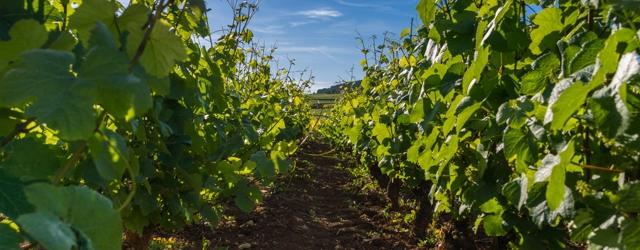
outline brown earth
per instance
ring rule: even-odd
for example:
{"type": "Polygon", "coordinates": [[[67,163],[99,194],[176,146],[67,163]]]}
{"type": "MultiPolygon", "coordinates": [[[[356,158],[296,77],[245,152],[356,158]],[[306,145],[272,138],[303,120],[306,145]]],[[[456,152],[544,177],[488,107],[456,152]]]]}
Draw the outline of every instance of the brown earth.
{"type": "Polygon", "coordinates": [[[304,148],[296,158],[296,169],[291,173],[280,178],[277,186],[265,191],[265,198],[255,211],[249,214],[245,214],[239,211],[229,211],[234,219],[223,221],[216,230],[204,225],[193,226],[184,231],[179,237],[190,242],[198,242],[196,249],[202,249],[201,243],[205,238],[209,243],[210,249],[418,249],[416,242],[409,233],[410,226],[401,219],[395,218],[386,210],[388,203],[382,194],[373,190],[361,192],[361,188],[354,186],[352,174],[338,165],[349,164],[346,160],[337,159],[333,156],[320,155],[331,149],[326,145],[313,143],[304,148]]]}

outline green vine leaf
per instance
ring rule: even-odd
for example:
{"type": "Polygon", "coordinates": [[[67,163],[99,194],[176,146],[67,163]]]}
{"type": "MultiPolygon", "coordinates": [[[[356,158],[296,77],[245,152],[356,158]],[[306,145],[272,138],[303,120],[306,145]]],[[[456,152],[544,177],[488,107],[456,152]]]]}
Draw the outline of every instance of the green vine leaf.
{"type": "Polygon", "coordinates": [[[437,0],[421,0],[418,4],[416,8],[417,11],[422,21],[425,26],[429,25],[434,19],[436,14],[437,5],[436,4],[437,0]]]}
{"type": "Polygon", "coordinates": [[[570,83],[570,86],[563,90],[564,86],[572,80],[564,80],[557,84],[553,91],[550,103],[550,107],[547,111],[547,116],[545,116],[545,123],[551,123],[551,129],[555,130],[562,129],[567,121],[571,118],[571,116],[581,108],[581,104],[584,104],[588,95],[591,90],[591,86],[588,85],[581,82],[570,83]],[[561,92],[558,97],[554,99],[556,92],[561,92]]]}
{"type": "Polygon", "coordinates": [[[21,140],[15,141],[8,145],[5,152],[8,156],[0,164],[0,169],[4,169],[9,174],[24,181],[45,180],[54,175],[60,164],[55,152],[49,145],[44,144],[43,140],[38,139],[31,137],[29,137],[21,140]]]}
{"type": "Polygon", "coordinates": [[[49,250],[65,250],[77,248],[77,240],[73,229],[68,225],[55,216],[48,213],[32,213],[20,216],[17,220],[18,223],[25,232],[33,236],[34,240],[44,247],[49,250]]]}
{"type": "Polygon", "coordinates": [[[516,164],[516,168],[517,172],[524,172],[528,168],[529,164],[535,162],[537,151],[536,145],[529,134],[524,132],[519,128],[508,128],[505,132],[503,138],[504,148],[504,152],[506,159],[511,160],[515,160],[516,164]]]}
{"type": "MultiPolygon", "coordinates": [[[[120,249],[122,242],[122,232],[123,234],[122,222],[119,213],[113,209],[113,205],[111,201],[97,192],[85,187],[74,186],[66,187],[57,187],[47,184],[33,184],[25,188],[28,201],[35,206],[38,213],[45,213],[55,217],[86,237],[89,242],[96,250],[113,250],[120,249]]],[[[50,233],[62,234],[66,234],[64,227],[59,227],[58,230],[50,233]]],[[[50,219],[51,223],[55,224],[56,220],[50,219]]]]}
{"type": "MultiPolygon", "coordinates": [[[[181,41],[170,29],[170,25],[164,21],[159,21],[155,26],[150,36],[140,60],[141,64],[148,73],[157,77],[165,77],[171,72],[175,64],[186,59],[187,57],[186,51],[181,41]]],[[[143,42],[144,34],[144,30],[140,29],[138,25],[129,25],[129,34],[127,44],[127,53],[132,58],[137,52],[141,43],[143,42]]]]}
{"type": "Polygon", "coordinates": [[[95,115],[92,107],[93,101],[86,91],[86,83],[77,80],[69,69],[75,60],[73,54],[50,50],[33,50],[23,54],[19,65],[7,73],[0,83],[0,106],[10,107],[19,106],[32,102],[26,109],[27,116],[36,117],[38,121],[59,132],[58,136],[63,139],[70,140],[79,140],[88,138],[92,133],[95,127],[95,115]]]}
{"type": "Polygon", "coordinates": [[[20,54],[28,50],[37,49],[44,45],[48,38],[48,33],[43,25],[42,25],[35,20],[29,19],[25,19],[17,22],[12,26],[9,34],[11,39],[7,41],[0,41],[0,60],[0,77],[2,77],[10,67],[11,63],[19,60],[20,54]]]}
{"type": "Polygon", "coordinates": [[[252,161],[256,164],[256,168],[258,171],[259,176],[264,180],[266,180],[268,184],[269,183],[273,182],[274,179],[276,174],[275,167],[272,161],[269,159],[264,151],[259,151],[251,155],[251,161],[252,161]]]}
{"type": "Polygon", "coordinates": [[[560,9],[552,7],[553,8],[546,8],[539,12],[532,21],[537,27],[531,31],[530,35],[531,37],[531,43],[529,47],[530,51],[534,54],[537,55],[548,49],[552,49],[556,46],[556,42],[560,39],[564,25],[562,22],[562,12],[560,9]]]}
{"type": "Polygon", "coordinates": [[[96,24],[99,22],[115,27],[114,22],[118,8],[117,4],[113,1],[107,0],[83,0],[81,4],[69,18],[69,23],[70,27],[76,30],[83,45],[87,45],[91,35],[91,31],[95,28],[96,24]]]}
{"type": "Polygon", "coordinates": [[[601,51],[604,46],[604,41],[600,39],[595,39],[584,44],[579,52],[572,58],[570,62],[569,73],[570,74],[574,73],[586,67],[594,64],[597,58],[598,53],[601,51]]]}
{"type": "Polygon", "coordinates": [[[590,85],[596,86],[600,86],[605,83],[608,74],[612,74],[616,71],[621,54],[630,52],[634,50],[636,46],[633,46],[636,35],[634,31],[626,28],[622,28],[613,33],[608,37],[602,50],[598,54],[595,72],[590,85]]]}
{"type": "Polygon", "coordinates": [[[248,213],[254,210],[257,203],[258,203],[262,200],[262,196],[260,191],[257,187],[250,185],[244,180],[241,180],[238,184],[235,191],[235,200],[234,198],[235,203],[243,212],[248,213]]]}
{"type": "Polygon", "coordinates": [[[483,226],[485,233],[489,236],[503,236],[507,234],[507,232],[504,228],[502,216],[495,214],[493,215],[489,215],[483,218],[483,226]]]}
{"type": "Polygon", "coordinates": [[[628,212],[635,213],[640,212],[640,184],[635,184],[631,185],[622,191],[621,191],[619,204],[618,204],[623,211],[628,212]]]}
{"type": "Polygon", "coordinates": [[[103,23],[98,23],[92,34],[92,38],[90,43],[92,46],[88,52],[84,63],[78,73],[80,78],[91,83],[92,94],[96,97],[96,103],[101,104],[111,114],[118,118],[122,118],[128,121],[145,113],[151,108],[152,104],[151,92],[149,86],[139,78],[129,73],[128,66],[129,62],[127,57],[116,48],[116,43],[106,27],[103,23]]]}
{"type": "Polygon", "coordinates": [[[25,185],[17,178],[11,176],[4,172],[5,171],[0,167],[0,213],[1,213],[7,216],[11,219],[16,219],[20,215],[24,213],[28,213],[32,211],[33,207],[27,202],[25,194],[23,189],[25,185]]]}
{"type": "Polygon", "coordinates": [[[521,83],[521,87],[520,92],[527,95],[534,95],[538,93],[543,90],[546,86],[550,79],[556,79],[557,69],[560,65],[560,61],[558,57],[553,53],[546,53],[537,58],[532,64],[532,70],[526,73],[522,78],[521,83]]]}
{"type": "Polygon", "coordinates": [[[637,219],[625,220],[623,224],[622,235],[622,242],[627,249],[636,249],[640,248],[640,220],[637,219]]]}
{"type": "Polygon", "coordinates": [[[20,243],[22,242],[22,238],[17,231],[8,224],[2,223],[0,223],[0,249],[11,250],[20,250],[20,243]]]}
{"type": "Polygon", "coordinates": [[[88,146],[90,151],[91,157],[98,172],[103,179],[108,181],[120,179],[124,173],[129,163],[129,152],[124,138],[118,134],[108,130],[102,130],[98,133],[95,133],[93,137],[88,140],[88,146]]]}

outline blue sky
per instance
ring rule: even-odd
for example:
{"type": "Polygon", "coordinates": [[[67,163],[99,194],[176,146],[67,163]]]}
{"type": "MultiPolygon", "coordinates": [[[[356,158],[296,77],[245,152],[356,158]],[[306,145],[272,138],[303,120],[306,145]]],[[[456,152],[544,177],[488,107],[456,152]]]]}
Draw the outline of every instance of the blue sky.
{"type": "MultiPolygon", "coordinates": [[[[296,60],[295,70],[309,69],[315,77],[315,84],[311,90],[330,86],[340,79],[349,79],[350,75],[349,71],[353,66],[356,79],[362,76],[359,64],[362,57],[356,38],[359,32],[365,38],[375,35],[381,36],[386,30],[397,36],[403,28],[410,26],[411,18],[416,18],[416,23],[420,23],[415,10],[418,0],[261,0],[258,12],[250,24],[250,28],[254,33],[254,39],[268,46],[273,45],[278,45],[277,57],[281,63],[286,63],[288,58],[296,60]]],[[[209,14],[212,29],[218,30],[227,25],[231,22],[233,13],[225,0],[207,0],[207,4],[212,10],[209,14]]]]}

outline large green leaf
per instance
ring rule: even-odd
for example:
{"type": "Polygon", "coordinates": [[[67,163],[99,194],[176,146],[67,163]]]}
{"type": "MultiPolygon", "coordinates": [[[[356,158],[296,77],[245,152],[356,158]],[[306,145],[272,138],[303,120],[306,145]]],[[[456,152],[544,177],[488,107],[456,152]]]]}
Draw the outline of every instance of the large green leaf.
{"type": "Polygon", "coordinates": [[[222,74],[221,67],[218,62],[209,62],[209,69],[211,74],[210,79],[210,84],[208,89],[208,93],[211,97],[213,101],[214,110],[218,112],[223,112],[228,106],[226,95],[225,84],[222,74]]]}
{"type": "Polygon", "coordinates": [[[54,215],[47,213],[36,213],[31,213],[20,216],[17,220],[23,231],[32,237],[38,244],[49,250],[68,250],[77,248],[77,240],[75,234],[70,225],[67,224],[54,215]]]}
{"type": "Polygon", "coordinates": [[[44,26],[34,20],[29,19],[25,19],[17,22],[11,27],[10,34],[11,39],[8,41],[0,41],[0,78],[5,73],[11,63],[19,59],[22,52],[32,49],[40,48],[47,40],[48,34],[44,26]]]}
{"type": "Polygon", "coordinates": [[[535,174],[535,182],[547,182],[547,186],[545,195],[549,209],[553,211],[557,210],[562,204],[565,197],[565,190],[570,190],[565,187],[566,173],[567,166],[569,165],[575,152],[575,144],[571,141],[563,147],[561,152],[557,155],[551,154],[546,155],[543,159],[541,165],[535,174]]]}
{"type": "Polygon", "coordinates": [[[237,185],[235,192],[235,197],[234,199],[235,203],[243,212],[248,213],[254,210],[257,203],[258,203],[262,200],[262,196],[260,190],[256,187],[250,184],[245,180],[241,180],[237,185]]]}
{"type": "Polygon", "coordinates": [[[463,93],[468,94],[470,90],[475,84],[479,84],[483,72],[489,61],[489,56],[490,52],[489,48],[484,48],[482,47],[477,50],[475,54],[475,58],[465,73],[462,79],[462,83],[463,93]]]}
{"type": "Polygon", "coordinates": [[[20,250],[20,244],[22,241],[22,239],[18,232],[12,228],[9,224],[1,223],[0,224],[0,249],[9,250],[20,250]]]}
{"type": "Polygon", "coordinates": [[[501,216],[502,215],[494,214],[493,215],[489,215],[483,218],[483,226],[485,233],[489,236],[503,236],[507,234],[507,231],[504,229],[503,220],[501,216]]]}
{"type": "Polygon", "coordinates": [[[547,53],[538,57],[532,64],[532,70],[528,72],[522,77],[521,84],[520,92],[527,95],[534,95],[544,89],[550,78],[554,79],[556,75],[558,70],[558,66],[560,66],[560,59],[553,53],[547,53]]]}
{"type": "Polygon", "coordinates": [[[558,209],[562,203],[564,198],[565,186],[566,170],[564,165],[554,166],[549,179],[548,186],[546,192],[546,196],[547,202],[549,207],[552,211],[558,209]]]}
{"type": "Polygon", "coordinates": [[[89,44],[93,47],[88,51],[85,61],[78,73],[80,78],[93,84],[92,88],[93,92],[96,97],[96,102],[104,106],[106,110],[116,117],[129,120],[146,112],[152,105],[152,100],[149,86],[138,78],[129,73],[128,67],[129,63],[127,56],[118,50],[115,41],[107,29],[102,23],[98,23],[96,27],[92,32],[92,36],[89,44]]]}
{"type": "MultiPolygon", "coordinates": [[[[90,244],[97,250],[112,250],[121,249],[123,228],[120,214],[114,209],[110,200],[98,193],[86,187],[75,186],[65,187],[57,187],[47,184],[33,184],[25,188],[28,201],[36,207],[36,211],[40,213],[48,213],[60,219],[61,221],[66,223],[86,237],[90,244]]],[[[59,231],[56,233],[63,233],[63,231],[59,231]]]]}
{"type": "Polygon", "coordinates": [[[621,190],[619,205],[620,209],[626,212],[631,212],[635,213],[640,212],[640,184],[636,183],[636,184],[631,185],[622,191],[621,190]]]}
{"type": "Polygon", "coordinates": [[[519,211],[525,203],[528,197],[528,179],[525,173],[522,173],[520,177],[515,179],[504,185],[502,189],[502,193],[512,205],[514,205],[519,211]]]}
{"type": "Polygon", "coordinates": [[[372,136],[377,138],[378,142],[383,143],[384,140],[390,138],[391,136],[391,131],[390,133],[391,128],[383,123],[379,122],[374,127],[371,132],[372,132],[372,136]]]}
{"type": "Polygon", "coordinates": [[[125,170],[129,164],[129,154],[125,139],[120,135],[109,130],[102,130],[101,132],[95,133],[93,137],[89,139],[88,144],[91,156],[99,174],[103,179],[108,181],[120,179],[124,173],[125,170]]]}
{"type": "Polygon", "coordinates": [[[527,113],[533,111],[533,104],[525,95],[515,100],[510,100],[502,104],[498,109],[496,116],[496,121],[500,124],[506,123],[514,127],[519,127],[526,123],[527,113]]]}
{"type": "Polygon", "coordinates": [[[502,206],[496,198],[494,198],[487,201],[480,205],[480,210],[484,213],[489,213],[502,214],[502,213],[504,210],[503,206],[502,206]]]}
{"type": "Polygon", "coordinates": [[[607,223],[607,225],[603,225],[592,232],[592,234],[589,240],[590,245],[589,248],[592,249],[623,249],[623,247],[617,226],[612,226],[612,222],[607,223]]]}
{"type": "Polygon", "coordinates": [[[251,155],[251,160],[256,163],[256,168],[260,177],[269,182],[273,181],[275,177],[275,167],[272,161],[269,159],[264,151],[259,151],[251,155]]]}
{"type": "Polygon", "coordinates": [[[516,168],[518,172],[524,172],[530,164],[534,163],[536,158],[537,150],[535,143],[528,132],[524,132],[519,128],[508,128],[505,132],[503,137],[504,149],[504,153],[506,158],[510,160],[515,159],[516,163],[516,168]]]}
{"type": "Polygon", "coordinates": [[[586,67],[595,63],[597,56],[600,51],[604,46],[604,41],[600,39],[595,39],[584,44],[581,49],[570,62],[569,72],[567,73],[571,74],[586,67]]]}
{"type": "Polygon", "coordinates": [[[546,77],[543,73],[539,71],[534,70],[526,73],[521,79],[521,84],[520,93],[528,95],[533,95],[539,92],[544,89],[548,81],[546,77]]]}
{"type": "Polygon", "coordinates": [[[27,202],[26,197],[24,191],[24,184],[18,179],[14,177],[10,176],[1,169],[0,170],[0,213],[5,215],[12,219],[16,219],[20,214],[27,213],[33,210],[33,207],[27,202]]]}
{"type": "Polygon", "coordinates": [[[545,50],[553,48],[556,46],[556,42],[560,37],[564,26],[562,20],[562,11],[554,7],[546,8],[536,14],[535,18],[531,21],[538,26],[532,30],[530,34],[531,38],[531,42],[529,48],[533,54],[541,54],[545,50]]]}
{"type": "Polygon", "coordinates": [[[50,50],[33,50],[23,54],[20,63],[14,69],[10,70],[0,82],[0,106],[13,107],[19,106],[29,102],[33,102],[26,110],[26,114],[45,124],[49,127],[58,131],[61,139],[74,140],[89,138],[95,126],[95,116],[92,106],[92,100],[87,93],[86,84],[76,79],[70,70],[70,65],[75,62],[73,54],[50,50]]]}
{"type": "Polygon", "coordinates": [[[26,181],[37,179],[45,179],[53,175],[59,167],[59,160],[57,159],[56,154],[49,146],[45,145],[43,140],[37,139],[33,137],[28,137],[21,140],[15,141],[8,145],[6,151],[7,157],[0,164],[0,168],[5,170],[8,173],[16,177],[26,181]]]}
{"type": "Polygon", "coordinates": [[[625,84],[633,77],[640,73],[640,58],[637,53],[632,52],[624,55],[621,59],[617,70],[610,84],[603,88],[595,92],[590,103],[590,109],[593,115],[597,127],[607,136],[612,138],[623,133],[629,127],[630,119],[630,111],[624,99],[626,88],[625,84]]]}
{"type": "Polygon", "coordinates": [[[557,209],[553,211],[549,209],[546,198],[546,194],[547,184],[543,182],[535,183],[530,190],[526,204],[532,220],[536,225],[541,226],[545,223],[552,224],[557,221],[556,218],[561,215],[564,218],[569,218],[573,217],[574,212],[574,199],[571,191],[568,187],[565,190],[561,205],[557,209]]]}
{"type": "Polygon", "coordinates": [[[623,224],[622,233],[622,242],[627,249],[640,249],[640,220],[636,218],[635,219],[625,220],[623,224]]]}
{"type": "Polygon", "coordinates": [[[483,103],[482,102],[478,102],[474,103],[474,101],[469,97],[465,97],[458,105],[456,109],[456,117],[457,115],[456,127],[459,134],[464,128],[464,126],[474,113],[481,107],[483,103]]]}
{"type": "MultiPolygon", "coordinates": [[[[171,26],[167,23],[160,20],[154,27],[141,56],[139,62],[149,74],[158,77],[163,77],[169,75],[176,63],[186,59],[187,55],[181,40],[170,30],[171,26]]],[[[130,57],[134,57],[138,52],[140,45],[143,41],[145,30],[141,29],[144,24],[133,22],[127,26],[129,33],[127,44],[127,52],[130,57]]]]}
{"type": "Polygon", "coordinates": [[[570,80],[564,80],[557,84],[552,93],[552,96],[550,102],[550,106],[547,111],[547,115],[545,118],[545,123],[551,123],[551,129],[557,130],[562,128],[575,112],[579,110],[585,102],[588,94],[591,90],[591,86],[588,85],[581,82],[570,83],[570,80]],[[566,85],[571,85],[567,87],[566,85]]]}
{"type": "Polygon", "coordinates": [[[627,82],[634,77],[640,74],[640,57],[635,51],[623,55],[618,65],[617,70],[610,84],[594,93],[589,106],[595,123],[597,128],[601,130],[607,137],[612,138],[622,134],[626,131],[630,124],[632,112],[629,108],[626,101],[627,82]]]}
{"type": "Polygon", "coordinates": [[[434,20],[436,14],[437,6],[436,4],[437,0],[420,0],[420,1],[417,6],[416,9],[424,25],[427,26],[434,20]]]}
{"type": "Polygon", "coordinates": [[[635,32],[627,28],[623,28],[610,35],[607,39],[603,48],[598,55],[595,72],[591,81],[590,84],[596,87],[605,83],[608,74],[611,74],[615,72],[618,66],[621,54],[633,51],[635,48],[632,44],[636,36],[635,32]]]}
{"type": "Polygon", "coordinates": [[[83,0],[81,5],[77,8],[75,12],[69,19],[69,23],[70,27],[78,31],[79,37],[81,42],[86,45],[91,36],[91,32],[99,21],[110,26],[113,25],[118,7],[115,1],[107,0],[83,0]]]}

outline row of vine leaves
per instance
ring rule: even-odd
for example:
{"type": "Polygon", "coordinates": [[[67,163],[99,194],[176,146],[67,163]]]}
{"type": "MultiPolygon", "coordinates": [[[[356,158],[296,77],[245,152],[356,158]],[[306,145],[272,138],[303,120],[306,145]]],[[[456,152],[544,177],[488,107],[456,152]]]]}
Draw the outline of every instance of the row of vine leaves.
{"type": "Polygon", "coordinates": [[[330,125],[323,129],[338,145],[349,145],[367,168],[377,168],[392,181],[384,182],[389,185],[397,181],[406,189],[417,189],[427,196],[427,214],[448,215],[456,221],[470,221],[468,230],[494,237],[502,237],[512,247],[525,249],[581,247],[596,249],[640,249],[640,54],[640,5],[635,1],[585,0],[421,0],[416,9],[424,25],[416,31],[405,29],[398,40],[386,37],[382,44],[363,47],[364,59],[361,64],[366,75],[361,84],[348,90],[335,107],[330,125]]]}
{"type": "Polygon", "coordinates": [[[157,230],[178,230],[189,224],[207,222],[215,226],[229,203],[250,212],[262,197],[257,184],[268,185],[274,181],[276,174],[285,172],[292,166],[287,157],[297,149],[296,141],[307,125],[309,107],[303,99],[304,85],[297,84],[287,71],[279,71],[274,76],[271,69],[272,51],[251,43],[253,34],[246,27],[256,9],[254,3],[238,3],[235,21],[214,41],[207,17],[208,10],[203,0],[131,0],[126,6],[115,0],[13,0],[0,3],[0,249],[23,249],[40,247],[51,250],[86,249],[122,249],[124,232],[130,247],[146,248],[150,234],[157,230]]]}

